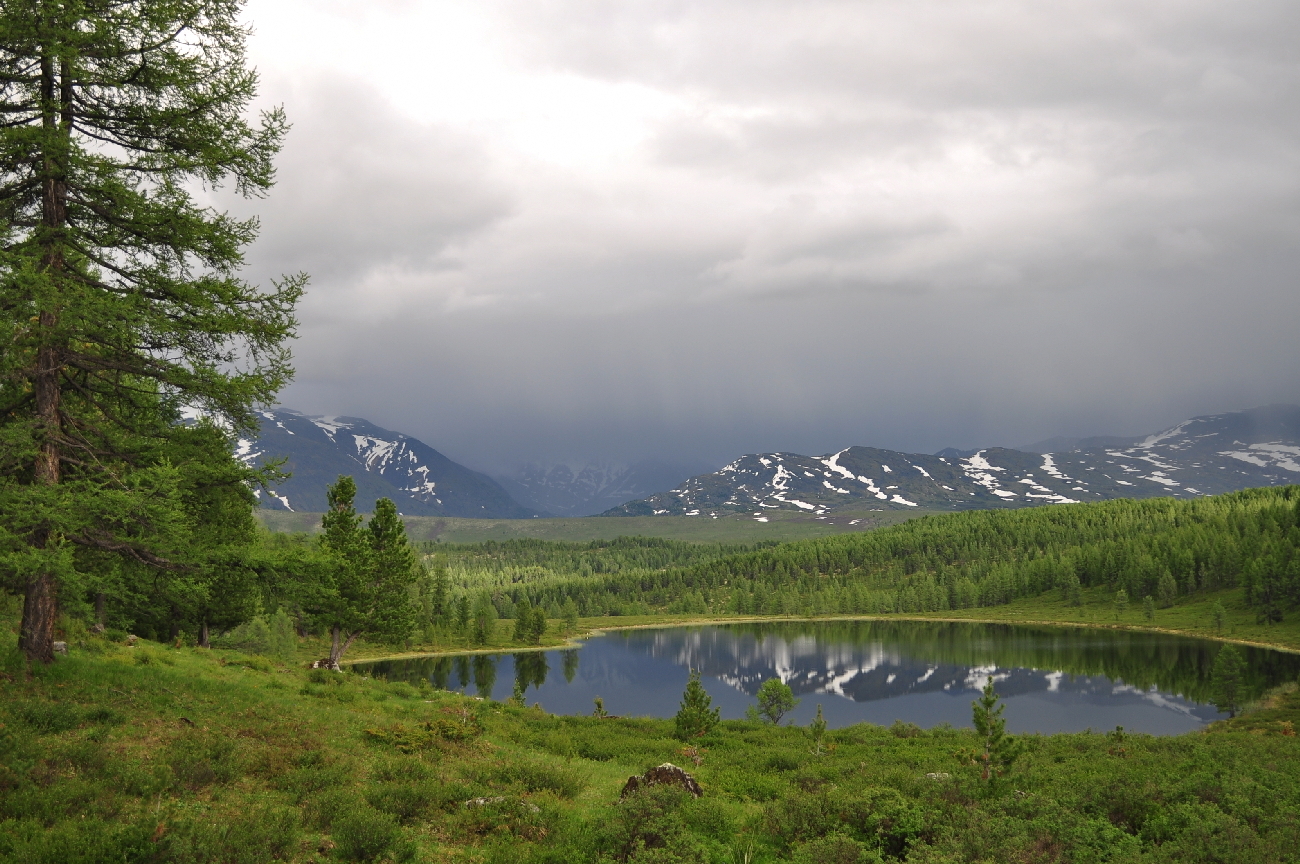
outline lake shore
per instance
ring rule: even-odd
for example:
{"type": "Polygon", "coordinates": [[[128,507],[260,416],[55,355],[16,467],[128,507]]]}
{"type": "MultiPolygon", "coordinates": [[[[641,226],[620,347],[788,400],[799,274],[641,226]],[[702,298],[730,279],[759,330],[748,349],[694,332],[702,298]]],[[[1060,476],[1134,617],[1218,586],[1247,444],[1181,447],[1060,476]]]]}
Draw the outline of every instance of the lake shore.
{"type": "Polygon", "coordinates": [[[1170,608],[1157,610],[1154,622],[1137,621],[1143,614],[1141,609],[1130,609],[1117,618],[1110,597],[1102,589],[1088,589],[1077,607],[1051,596],[1023,599],[1001,606],[927,613],[828,615],[774,615],[660,614],[579,619],[579,627],[573,634],[561,634],[539,646],[528,646],[496,641],[484,647],[418,645],[400,652],[378,652],[346,658],[345,665],[378,661],[452,655],[513,653],[578,648],[584,639],[607,632],[684,626],[779,622],[854,621],[916,621],[1035,625],[1134,631],[1198,638],[1300,654],[1300,622],[1288,621],[1272,624],[1255,623],[1254,612],[1243,604],[1238,590],[1214,592],[1182,600],[1170,608]],[[1228,616],[1221,632],[1211,624],[1214,604],[1222,604],[1228,616]]]}

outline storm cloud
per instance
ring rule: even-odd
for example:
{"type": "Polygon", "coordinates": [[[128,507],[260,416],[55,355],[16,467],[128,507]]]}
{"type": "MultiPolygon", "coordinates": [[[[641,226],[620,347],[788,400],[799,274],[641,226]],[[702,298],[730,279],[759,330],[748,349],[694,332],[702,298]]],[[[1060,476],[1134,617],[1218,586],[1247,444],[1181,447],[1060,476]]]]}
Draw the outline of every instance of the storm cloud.
{"type": "Polygon", "coordinates": [[[295,350],[298,374],[282,402],[307,412],[357,415],[416,436],[466,464],[493,470],[528,461],[664,458],[721,461],[760,449],[819,453],[859,444],[928,452],[944,446],[1013,445],[1052,435],[1139,434],[1193,415],[1300,400],[1300,127],[1300,7],[1286,2],[780,2],[776,0],[616,3],[576,0],[472,2],[254,0],[247,7],[264,104],[284,104],[293,125],[270,198],[237,208],[261,216],[263,235],[248,257],[250,279],[303,269],[313,277],[295,350]]]}

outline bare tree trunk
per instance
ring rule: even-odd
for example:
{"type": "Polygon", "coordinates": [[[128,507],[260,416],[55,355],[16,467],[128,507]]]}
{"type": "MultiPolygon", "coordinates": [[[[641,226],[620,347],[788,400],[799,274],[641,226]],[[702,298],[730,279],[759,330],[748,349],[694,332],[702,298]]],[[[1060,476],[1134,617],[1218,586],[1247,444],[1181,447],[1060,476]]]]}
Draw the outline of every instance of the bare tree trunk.
{"type": "MultiPolygon", "coordinates": [[[[35,413],[40,443],[34,466],[34,481],[36,485],[54,486],[60,484],[61,448],[60,378],[64,356],[56,337],[39,346],[32,378],[35,413]]],[[[20,641],[21,650],[31,662],[51,663],[53,659],[54,626],[58,615],[58,578],[52,571],[44,570],[31,577],[26,589],[20,641]]],[[[61,229],[66,221],[67,187],[60,168],[47,153],[44,160],[42,223],[49,228],[61,229]]],[[[57,281],[64,266],[62,247],[57,239],[51,241],[42,263],[47,273],[57,281]]],[[[56,87],[53,58],[42,58],[42,94],[48,107],[55,105],[56,87]]],[[[47,333],[54,331],[59,321],[57,310],[45,309],[36,317],[39,327],[47,333]]],[[[34,548],[44,550],[56,541],[47,527],[33,533],[30,542],[34,548]]],[[[61,120],[70,128],[71,117],[65,113],[71,108],[70,100],[58,118],[47,108],[44,120],[46,127],[53,127],[61,120]]],[[[65,64],[63,70],[64,86],[58,95],[66,97],[70,78],[65,64]]]]}
{"type": "Polygon", "coordinates": [[[57,580],[49,572],[39,574],[30,579],[26,587],[20,637],[20,648],[30,661],[48,664],[54,660],[54,632],[57,616],[57,580]]]}
{"type": "Polygon", "coordinates": [[[94,627],[94,632],[103,633],[106,629],[106,596],[104,592],[100,591],[95,593],[95,613],[96,623],[94,627]]]}
{"type": "Polygon", "coordinates": [[[343,634],[341,628],[336,626],[331,628],[331,648],[329,658],[329,667],[338,670],[341,658],[353,642],[360,634],[359,632],[354,632],[347,635],[346,639],[340,645],[340,641],[343,634]]]}
{"type": "Polygon", "coordinates": [[[209,625],[205,619],[200,626],[199,632],[198,647],[203,648],[210,649],[210,642],[209,625]]]}

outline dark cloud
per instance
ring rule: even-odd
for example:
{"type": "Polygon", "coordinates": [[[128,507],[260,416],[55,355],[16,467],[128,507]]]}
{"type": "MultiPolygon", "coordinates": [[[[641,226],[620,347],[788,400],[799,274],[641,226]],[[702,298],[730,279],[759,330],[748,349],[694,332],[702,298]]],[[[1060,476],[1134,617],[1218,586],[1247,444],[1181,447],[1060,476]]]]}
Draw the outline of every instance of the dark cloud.
{"type": "Polygon", "coordinates": [[[452,456],[489,469],[534,460],[701,458],[721,463],[743,452],[780,449],[819,453],[858,443],[918,450],[1027,441],[1052,435],[1140,434],[1191,415],[1300,399],[1297,270],[1300,260],[1299,7],[1286,3],[777,2],[773,0],[622,3],[552,0],[482,4],[252,5],[271,22],[258,49],[269,101],[284,102],[295,124],[272,199],[256,204],[265,232],[250,261],[254,276],[305,269],[314,277],[286,403],[310,412],[355,414],[418,436],[452,456]],[[321,40],[311,66],[276,65],[280,15],[321,40]],[[335,61],[328,28],[356,39],[356,50],[335,61]],[[436,36],[447,51],[465,43],[452,60],[424,44],[436,36]]]}

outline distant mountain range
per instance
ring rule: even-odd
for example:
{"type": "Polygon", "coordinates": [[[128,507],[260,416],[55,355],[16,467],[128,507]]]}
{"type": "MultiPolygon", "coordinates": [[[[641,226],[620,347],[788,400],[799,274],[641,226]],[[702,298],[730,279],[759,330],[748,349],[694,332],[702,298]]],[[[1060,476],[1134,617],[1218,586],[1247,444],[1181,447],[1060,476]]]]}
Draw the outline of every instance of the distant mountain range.
{"type": "Polygon", "coordinates": [[[357,510],[370,513],[377,498],[390,497],[403,515],[493,518],[531,518],[541,514],[516,502],[494,479],[458,464],[415,438],[375,426],[367,420],[350,417],[308,416],[289,409],[279,408],[261,412],[262,424],[257,440],[239,440],[236,455],[247,464],[260,465],[277,458],[287,458],[284,468],[293,476],[268,492],[257,491],[263,507],[322,513],[326,508],[326,489],[342,474],[352,475],[358,486],[357,510]]]}
{"type": "Polygon", "coordinates": [[[511,476],[498,475],[495,479],[520,503],[535,510],[565,517],[596,515],[630,501],[651,496],[672,488],[692,476],[707,471],[709,466],[702,464],[673,464],[652,460],[645,460],[629,466],[594,464],[578,467],[562,464],[548,467],[534,464],[522,467],[511,476]]]}
{"type": "Polygon", "coordinates": [[[1052,439],[1020,449],[992,448],[975,451],[946,450],[932,456],[857,446],[815,458],[791,453],[749,454],[713,473],[694,477],[667,492],[617,506],[603,516],[664,515],[704,516],[747,511],[761,521],[766,510],[801,510],[820,517],[839,511],[1004,508],[1120,498],[1191,497],[1248,488],[1300,482],[1300,406],[1276,405],[1245,411],[1192,418],[1169,429],[1141,438],[1052,439]]]}

